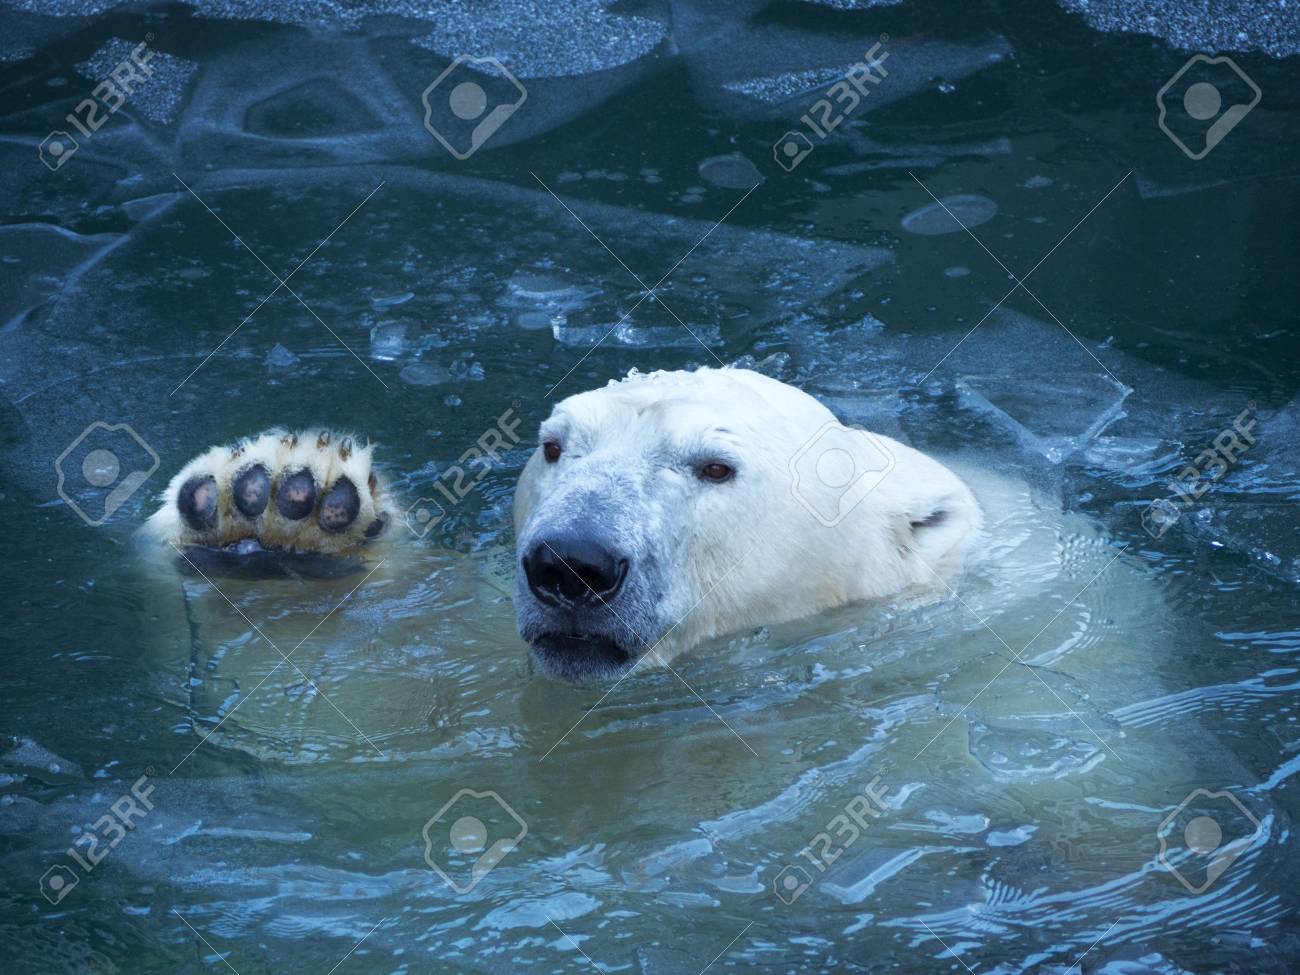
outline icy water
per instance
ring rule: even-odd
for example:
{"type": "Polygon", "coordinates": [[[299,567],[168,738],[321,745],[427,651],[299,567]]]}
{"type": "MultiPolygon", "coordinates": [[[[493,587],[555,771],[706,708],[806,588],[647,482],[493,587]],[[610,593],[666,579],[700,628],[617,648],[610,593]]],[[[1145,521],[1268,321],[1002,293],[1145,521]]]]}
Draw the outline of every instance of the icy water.
{"type": "MultiPolygon", "coordinates": [[[[1297,13],[1279,4],[1228,4],[1216,19],[1164,2],[1149,15],[1121,3],[1063,4],[703,4],[412,6],[261,3],[137,6],[13,3],[0,6],[4,211],[0,327],[7,630],[0,687],[0,919],[6,972],[48,972],[1095,972],[1289,971],[1295,966],[1300,576],[1300,341],[1297,337],[1297,13]],[[626,371],[745,364],[810,391],[839,415],[947,459],[975,485],[990,515],[989,551],[938,600],[859,606],[718,642],[608,687],[570,687],[534,675],[513,623],[511,495],[538,425],[555,401],[626,371]],[[330,578],[184,575],[134,538],[170,475],[205,446],[270,426],[315,423],[364,432],[413,519],[380,560],[330,578]],[[475,149],[444,83],[430,94],[430,123],[465,159],[425,128],[422,96],[458,53],[500,56],[527,96],[475,149]],[[1163,132],[1156,96],[1195,53],[1225,50],[1243,74],[1217,74],[1218,115],[1197,73],[1174,82],[1163,132]],[[521,436],[450,502],[457,462],[485,431],[521,436]],[[145,43],[149,72],[120,103],[98,84],[145,43]],[[1200,160],[1207,128],[1235,105],[1250,107],[1200,160]]],[[[495,105],[518,97],[502,76],[473,75],[495,105]]]]}

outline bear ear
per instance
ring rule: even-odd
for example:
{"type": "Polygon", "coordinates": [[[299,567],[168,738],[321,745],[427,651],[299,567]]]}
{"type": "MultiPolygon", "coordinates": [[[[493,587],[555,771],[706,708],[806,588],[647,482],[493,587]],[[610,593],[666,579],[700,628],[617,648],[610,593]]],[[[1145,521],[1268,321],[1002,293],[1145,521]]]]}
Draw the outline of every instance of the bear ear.
{"type": "Polygon", "coordinates": [[[895,527],[895,534],[900,549],[936,569],[947,559],[958,552],[982,521],[977,503],[964,485],[943,485],[931,493],[912,496],[904,508],[900,521],[895,527]]]}

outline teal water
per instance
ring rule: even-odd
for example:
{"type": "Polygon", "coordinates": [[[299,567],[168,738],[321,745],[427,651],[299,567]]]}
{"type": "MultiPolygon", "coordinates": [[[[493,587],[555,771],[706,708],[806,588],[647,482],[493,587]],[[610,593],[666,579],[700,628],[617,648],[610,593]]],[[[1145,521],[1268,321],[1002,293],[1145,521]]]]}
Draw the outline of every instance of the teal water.
{"type": "Polygon", "coordinates": [[[261,7],[233,20],[178,7],[102,11],[4,6],[3,495],[10,528],[1,565],[10,636],[0,652],[0,865],[7,964],[15,971],[1286,971],[1295,957],[1297,340],[1295,59],[1253,32],[1286,33],[1285,13],[1254,17],[1234,59],[1263,97],[1204,159],[1193,160],[1158,126],[1156,94],[1197,49],[1167,10],[1156,34],[1106,32],[1053,5],[919,3],[848,11],[780,3],[724,13],[688,3],[570,15],[501,6],[468,16],[261,7]],[[744,363],[810,391],[842,416],[995,477],[998,541],[962,583],[959,600],[856,608],[740,635],[610,690],[541,679],[514,636],[510,508],[513,485],[554,400],[629,370],[744,363]],[[405,503],[441,496],[449,468],[510,410],[521,440],[425,533],[402,531],[390,559],[327,581],[183,578],[133,538],[169,476],[209,445],[274,425],[332,424],[366,434],[405,503]],[[450,57],[473,44],[516,66],[528,100],[468,160],[450,157],[422,123],[421,95],[450,57]],[[147,34],[155,73],[89,138],[68,115],[147,34]],[[889,74],[823,139],[800,118],[875,43],[889,74]],[[465,893],[479,852],[456,850],[450,820],[477,817],[489,840],[527,832],[465,893]],[[127,471],[156,469],[117,505],[78,463],[99,440],[127,471]],[[1212,879],[1209,859],[1174,849],[1190,888],[1161,859],[1161,823],[1177,845],[1204,840],[1205,822],[1240,844],[1212,879]],[[1214,478],[1203,455],[1234,422],[1253,441],[1214,478]],[[70,128],[79,148],[62,165],[41,165],[47,133],[70,128]],[[813,146],[791,172],[779,162],[784,132],[813,146]],[[1205,490],[1193,504],[1171,482],[1196,465],[1205,490]],[[1175,498],[1177,522],[1152,526],[1154,499],[1175,498]]]}

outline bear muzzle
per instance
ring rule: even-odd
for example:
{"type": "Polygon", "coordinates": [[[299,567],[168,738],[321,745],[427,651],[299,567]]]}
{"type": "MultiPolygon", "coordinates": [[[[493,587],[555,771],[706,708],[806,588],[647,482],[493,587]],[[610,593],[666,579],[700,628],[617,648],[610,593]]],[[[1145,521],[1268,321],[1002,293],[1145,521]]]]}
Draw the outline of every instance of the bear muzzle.
{"type": "Polygon", "coordinates": [[[591,536],[571,534],[553,534],[542,538],[530,547],[521,560],[521,566],[530,590],[537,599],[549,606],[565,609],[579,609],[585,606],[608,606],[615,600],[627,576],[630,560],[611,545],[591,536]]]}

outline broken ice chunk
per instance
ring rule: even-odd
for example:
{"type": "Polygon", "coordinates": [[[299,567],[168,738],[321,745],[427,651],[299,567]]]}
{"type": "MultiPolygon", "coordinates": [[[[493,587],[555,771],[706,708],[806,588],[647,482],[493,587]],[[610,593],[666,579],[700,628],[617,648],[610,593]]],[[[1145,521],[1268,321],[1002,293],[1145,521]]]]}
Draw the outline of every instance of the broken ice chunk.
{"type": "Polygon", "coordinates": [[[382,361],[390,361],[400,358],[405,348],[406,327],[403,323],[379,323],[370,329],[370,348],[372,357],[382,361]]]}
{"type": "Polygon", "coordinates": [[[1059,382],[1027,380],[1007,377],[963,376],[955,383],[961,406],[979,412],[1010,433],[1024,446],[1041,454],[1052,463],[1058,463],[1084,447],[1110,424],[1123,415],[1122,404],[1132,390],[1107,376],[1099,374],[1081,374],[1059,382]]]}
{"type": "Polygon", "coordinates": [[[112,73],[123,63],[135,69],[130,76],[144,79],[128,86],[120,84],[127,103],[156,124],[168,124],[177,117],[188,84],[199,68],[196,63],[161,52],[145,48],[137,60],[132,57],[138,45],[120,38],[112,38],[88,59],[76,65],[76,70],[85,77],[98,81],[106,79],[116,83],[112,73]]]}
{"type": "Polygon", "coordinates": [[[1142,437],[1098,436],[1086,448],[1084,458],[1089,465],[1135,478],[1136,483],[1148,483],[1149,475],[1169,468],[1177,462],[1182,444],[1171,443],[1156,437],[1142,437]]]}
{"type": "Polygon", "coordinates": [[[296,365],[300,360],[298,356],[293,353],[281,344],[277,343],[267,356],[265,361],[268,368],[287,368],[296,365]]]}
{"type": "Polygon", "coordinates": [[[552,326],[552,332],[556,341],[569,346],[591,346],[604,341],[637,348],[692,348],[721,346],[722,342],[720,328],[715,325],[692,325],[688,328],[677,324],[656,326],[637,326],[627,319],[611,329],[609,325],[576,326],[557,324],[552,326]]]}
{"type": "Polygon", "coordinates": [[[15,745],[0,758],[0,766],[36,771],[47,771],[55,774],[75,776],[79,778],[84,776],[82,769],[75,763],[61,757],[30,738],[22,737],[15,740],[15,745]]]}
{"type": "Polygon", "coordinates": [[[553,316],[544,312],[531,311],[518,313],[515,320],[517,325],[523,329],[533,331],[546,329],[558,324],[563,324],[565,320],[562,315],[553,316]]]}
{"type": "Polygon", "coordinates": [[[953,233],[978,226],[991,220],[998,212],[997,204],[985,197],[971,194],[960,194],[949,196],[913,211],[902,218],[901,222],[903,229],[918,235],[939,235],[953,233]]]}
{"type": "Polygon", "coordinates": [[[1295,585],[1300,585],[1300,540],[1295,529],[1295,502],[1277,503],[1235,497],[1214,500],[1182,515],[1177,524],[1191,537],[1212,547],[1225,549],[1244,556],[1261,570],[1295,585]]]}
{"type": "Polygon", "coordinates": [[[1039,827],[1035,825],[1024,825],[1003,831],[990,831],[986,837],[986,844],[992,847],[1009,847],[1021,845],[1029,841],[1039,827]]]}
{"type": "Polygon", "coordinates": [[[536,309],[564,312],[584,307],[589,299],[603,293],[599,287],[589,285],[579,286],[551,274],[532,272],[520,272],[512,276],[507,282],[507,293],[499,302],[505,307],[531,310],[536,309]]]}
{"type": "Polygon", "coordinates": [[[565,327],[569,313],[587,307],[591,298],[601,295],[602,289],[593,285],[576,285],[551,273],[527,271],[514,274],[507,282],[506,293],[497,301],[500,306],[514,311],[515,324],[526,330],[539,330],[565,327]]]}

